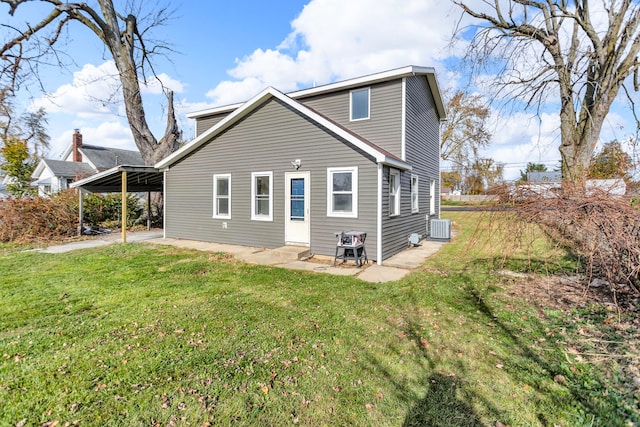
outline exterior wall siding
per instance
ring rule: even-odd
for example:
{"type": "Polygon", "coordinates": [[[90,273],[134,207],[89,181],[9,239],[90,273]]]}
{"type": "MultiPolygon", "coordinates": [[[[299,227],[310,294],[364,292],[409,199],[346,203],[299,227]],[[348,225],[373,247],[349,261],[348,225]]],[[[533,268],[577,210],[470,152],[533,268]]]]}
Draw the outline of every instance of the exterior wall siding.
{"type": "Polygon", "coordinates": [[[363,88],[370,87],[370,119],[350,122],[350,89],[333,93],[296,99],[300,102],[315,110],[387,151],[399,157],[401,156],[402,104],[402,88],[401,79],[361,87],[363,88]]]}
{"type": "Polygon", "coordinates": [[[310,171],[310,251],[316,254],[333,255],[335,251],[335,231],[359,229],[368,232],[366,246],[369,256],[375,258],[376,244],[377,165],[374,160],[277,100],[271,99],[242,120],[171,167],[166,175],[166,236],[170,237],[251,246],[272,248],[284,245],[285,221],[285,173],[295,171],[291,165],[292,160],[301,158],[302,164],[299,171],[310,171]],[[358,218],[336,218],[327,216],[327,167],[358,166],[358,218]],[[251,220],[251,172],[273,172],[273,222],[251,220]],[[231,174],[231,219],[213,219],[213,174],[231,174]]]}
{"type": "Polygon", "coordinates": [[[196,137],[202,134],[222,120],[230,114],[230,112],[224,112],[226,113],[221,113],[213,115],[202,117],[196,119],[196,137]]]}
{"type": "Polygon", "coordinates": [[[400,215],[395,217],[389,217],[388,195],[389,191],[389,168],[385,167],[383,175],[383,191],[382,234],[383,260],[406,248],[408,244],[408,236],[413,233],[417,233],[424,237],[426,233],[427,221],[426,216],[433,218],[439,218],[440,206],[440,187],[439,118],[427,80],[424,76],[412,76],[406,78],[406,162],[412,165],[412,172],[401,172],[401,206],[400,215]],[[420,178],[418,188],[419,212],[411,213],[411,204],[410,181],[412,173],[420,178]],[[430,215],[430,180],[435,180],[435,215],[430,215]]]}

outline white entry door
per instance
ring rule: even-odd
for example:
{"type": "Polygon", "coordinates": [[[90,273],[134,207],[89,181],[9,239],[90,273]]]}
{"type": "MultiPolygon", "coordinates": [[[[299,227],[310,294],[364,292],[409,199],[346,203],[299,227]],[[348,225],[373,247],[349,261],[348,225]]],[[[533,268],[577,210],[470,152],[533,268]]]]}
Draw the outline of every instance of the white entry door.
{"type": "Polygon", "coordinates": [[[309,172],[290,172],[285,174],[285,240],[286,244],[310,245],[310,204],[309,200],[310,176],[309,172]]]}

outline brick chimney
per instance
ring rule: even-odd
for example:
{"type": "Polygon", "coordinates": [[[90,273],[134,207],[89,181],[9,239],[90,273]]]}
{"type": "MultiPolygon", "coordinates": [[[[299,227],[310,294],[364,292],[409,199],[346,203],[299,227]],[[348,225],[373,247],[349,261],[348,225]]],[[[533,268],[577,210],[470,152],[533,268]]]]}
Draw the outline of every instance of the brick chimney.
{"type": "Polygon", "coordinates": [[[82,145],[82,135],[79,130],[80,129],[75,129],[72,139],[72,144],[73,144],[72,148],[73,152],[73,162],[82,162],[82,155],[79,149],[82,145]]]}

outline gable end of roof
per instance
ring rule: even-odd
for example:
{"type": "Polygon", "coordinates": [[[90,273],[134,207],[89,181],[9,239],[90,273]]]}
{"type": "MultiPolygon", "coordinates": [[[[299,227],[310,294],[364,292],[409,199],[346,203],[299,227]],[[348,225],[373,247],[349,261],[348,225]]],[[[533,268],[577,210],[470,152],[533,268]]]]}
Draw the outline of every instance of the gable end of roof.
{"type": "Polygon", "coordinates": [[[214,126],[200,135],[190,143],[159,162],[154,166],[159,169],[164,169],[196,150],[205,143],[249,114],[269,99],[274,98],[279,100],[310,119],[319,125],[334,133],[371,156],[379,163],[392,163],[403,169],[412,169],[409,165],[355,134],[315,111],[271,87],[269,87],[244,104],[214,126]]]}

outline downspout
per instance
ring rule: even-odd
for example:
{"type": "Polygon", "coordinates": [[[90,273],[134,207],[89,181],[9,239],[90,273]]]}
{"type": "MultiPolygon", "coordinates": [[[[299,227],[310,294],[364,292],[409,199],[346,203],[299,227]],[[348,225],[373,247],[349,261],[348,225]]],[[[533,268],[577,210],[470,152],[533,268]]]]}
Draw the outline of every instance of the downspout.
{"type": "Polygon", "coordinates": [[[377,265],[382,265],[382,193],[383,169],[383,165],[380,163],[378,163],[378,186],[377,215],[377,248],[376,252],[377,265]]]}
{"type": "Polygon", "coordinates": [[[166,238],[166,234],[167,226],[166,228],[167,214],[167,193],[166,189],[167,183],[167,173],[168,169],[163,170],[163,191],[162,195],[163,205],[163,238],[167,239],[166,238]]]}

